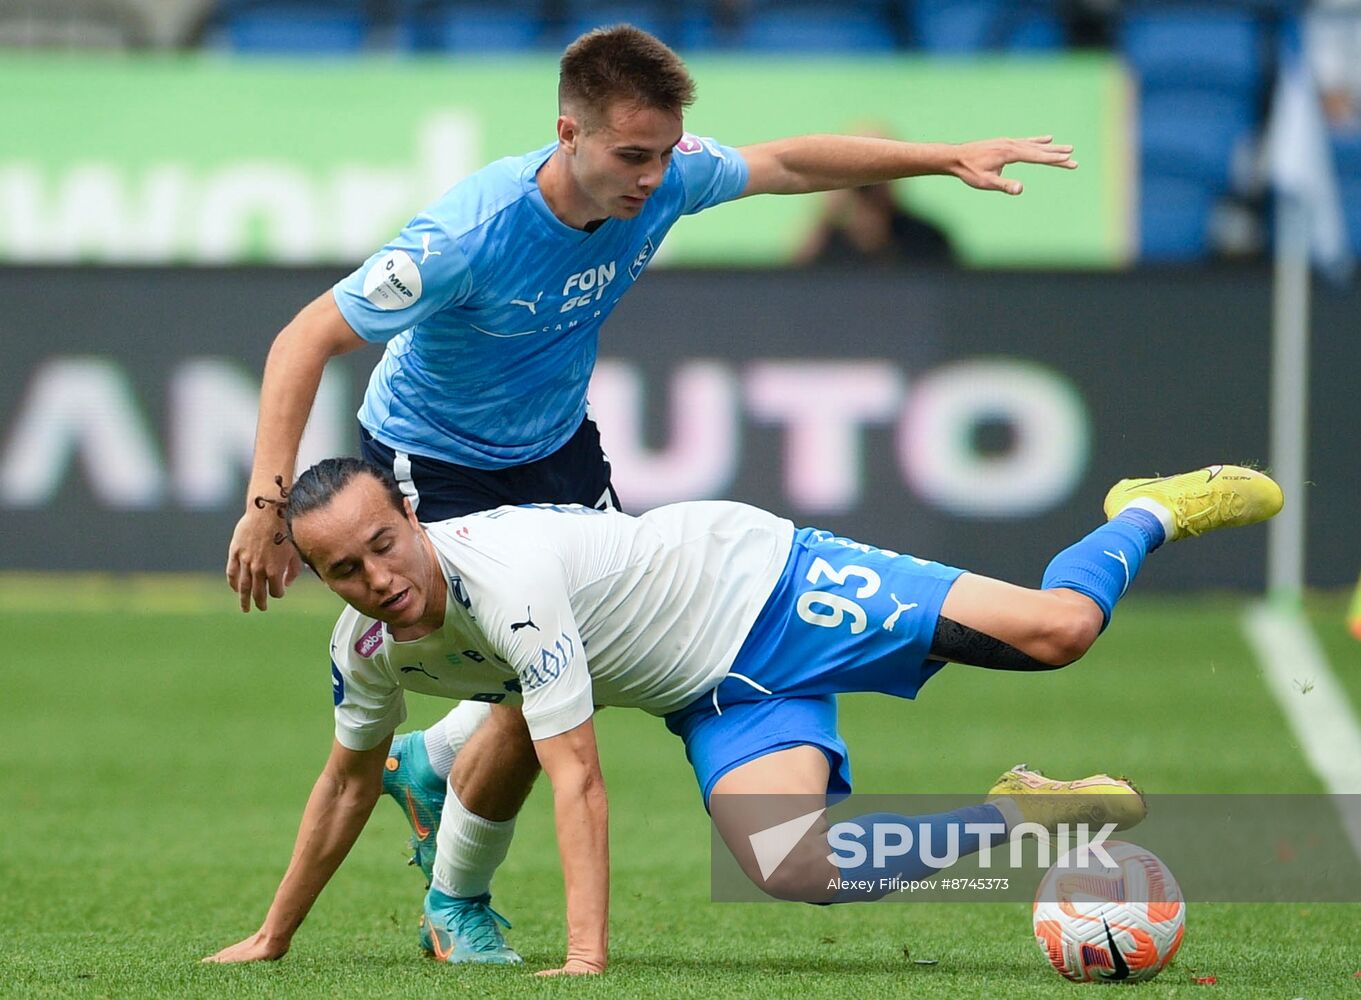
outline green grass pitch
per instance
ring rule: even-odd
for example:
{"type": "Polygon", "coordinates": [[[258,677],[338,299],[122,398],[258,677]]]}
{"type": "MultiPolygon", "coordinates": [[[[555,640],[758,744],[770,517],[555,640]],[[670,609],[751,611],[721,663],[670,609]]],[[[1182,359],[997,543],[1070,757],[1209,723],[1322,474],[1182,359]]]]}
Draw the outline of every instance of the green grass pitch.
{"type": "MultiPolygon", "coordinates": [[[[413,997],[442,995],[1063,997],[1104,988],[1067,984],[1048,969],[1032,939],[1026,904],[811,907],[788,904],[717,905],[708,902],[708,827],[678,741],[643,713],[611,710],[598,719],[610,798],[613,854],[612,964],[605,978],[589,981],[535,980],[528,971],[560,962],[564,938],[561,885],[545,782],[527,805],[494,901],[516,924],[510,938],[529,963],[525,969],[455,969],[423,958],[415,941],[422,881],[405,862],[403,818],[386,800],[282,962],[241,967],[203,966],[197,959],[255,930],[286,861],[303,802],[329,747],[331,728],[326,642],[337,605],[314,586],[303,586],[266,615],[240,616],[225,585],[55,578],[0,581],[0,626],[5,636],[0,711],[0,997],[413,997]]],[[[1238,598],[1130,599],[1096,649],[1073,669],[1030,677],[951,668],[932,681],[916,704],[865,696],[844,699],[843,722],[861,792],[983,791],[1000,771],[1022,759],[1060,776],[1110,769],[1130,773],[1149,791],[1320,791],[1263,684],[1238,628],[1238,598]]],[[[1175,962],[1142,997],[1361,997],[1361,905],[1191,904],[1184,946],[1175,962]]],[[[1341,597],[1310,605],[1326,649],[1355,700],[1360,648],[1343,633],[1341,597]]],[[[413,696],[410,722],[423,725],[442,714],[445,704],[413,696]]]]}

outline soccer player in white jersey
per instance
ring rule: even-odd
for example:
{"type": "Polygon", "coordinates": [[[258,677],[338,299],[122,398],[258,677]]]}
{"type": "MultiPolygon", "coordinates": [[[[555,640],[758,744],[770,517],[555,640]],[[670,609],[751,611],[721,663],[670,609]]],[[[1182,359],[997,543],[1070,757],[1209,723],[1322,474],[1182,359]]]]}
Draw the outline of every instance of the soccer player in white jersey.
{"type": "MultiPolygon", "coordinates": [[[[279,525],[269,501],[293,477],[298,444],[327,360],[373,342],[386,345],[358,412],[362,455],[392,472],[423,521],[436,521],[508,503],[553,502],[616,507],[608,463],[585,401],[602,323],[651,261],[669,228],[680,218],[737,198],[847,188],[926,174],[951,174],[974,188],[1020,194],[1021,182],[1001,175],[1005,165],[1018,162],[1072,168],[1071,149],[1045,138],[998,139],[954,145],[831,135],[802,136],[736,148],[684,132],[683,114],[694,98],[694,84],[681,60],[657,39],[632,27],[588,32],[562,56],[556,138],[539,150],[495,162],[450,189],[348,277],[307,306],[277,335],[266,362],[246,509],[230,541],[226,573],[244,612],[281,596],[301,567],[291,546],[276,544],[279,525]]],[[[413,788],[413,775],[427,771],[426,754],[447,755],[445,733],[396,740],[387,789],[409,815],[417,863],[429,874],[432,833],[443,806],[413,788]]],[[[478,824],[505,820],[495,791],[462,779],[464,837],[475,841],[486,831],[478,824]]],[[[478,933],[493,960],[504,954],[494,938],[478,933]]],[[[493,914],[485,912],[480,925],[494,929],[493,914]]]]}
{"type": "MultiPolygon", "coordinates": [[[[311,904],[354,842],[379,795],[390,738],[404,718],[405,690],[488,704],[486,721],[458,755],[514,783],[517,766],[501,767],[501,751],[527,737],[552,786],[567,900],[568,954],[556,973],[596,973],[606,968],[609,869],[605,795],[592,722],[596,706],[638,707],[660,717],[683,741],[704,801],[735,856],[754,874],[748,819],[721,805],[751,794],[838,795],[850,792],[849,754],[836,728],[836,693],[869,690],[909,698],[949,661],[1012,670],[1050,670],[1081,658],[1102,631],[1148,554],[1166,541],[1267,519],[1283,505],[1279,487],[1263,473],[1218,465],[1179,476],[1121,481],[1107,494],[1107,522],[1054,557],[1035,591],[805,528],[748,505],[718,501],[674,504],[637,517],[583,506],[510,506],[424,526],[397,484],[383,470],[356,459],[331,459],[306,471],[290,490],[287,528],[302,557],[347,604],[331,640],[336,729],[331,757],[307,805],[293,858],[259,932],[213,957],[220,962],[282,955],[311,904]]],[[[1102,792],[1104,816],[1124,827],[1143,818],[1143,800],[1127,781],[1102,776],[1064,784],[1018,767],[1002,776],[989,803],[945,816],[1004,829],[1017,822],[1050,822],[1030,791],[1102,792]]],[[[442,826],[421,930],[424,947],[443,960],[459,960],[457,867],[447,824],[442,826]]],[[[825,849],[800,859],[792,885],[764,882],[767,891],[803,899],[825,849]]],[[[899,874],[912,879],[931,869],[930,857],[908,853],[899,874]]]]}

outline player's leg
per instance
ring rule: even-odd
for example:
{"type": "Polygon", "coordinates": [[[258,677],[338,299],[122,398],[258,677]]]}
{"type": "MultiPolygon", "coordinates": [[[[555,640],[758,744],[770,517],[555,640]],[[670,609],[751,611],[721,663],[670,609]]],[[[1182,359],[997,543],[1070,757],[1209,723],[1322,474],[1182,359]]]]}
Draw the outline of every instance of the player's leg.
{"type": "Polygon", "coordinates": [[[461,702],[442,719],[426,730],[413,730],[394,737],[384,771],[383,789],[401,809],[412,831],[410,842],[413,852],[409,864],[419,866],[429,886],[436,850],[436,835],[445,805],[448,780],[454,760],[476,730],[488,717],[492,706],[483,703],[461,702]]]}
{"type": "Polygon", "coordinates": [[[436,835],[436,853],[421,926],[421,945],[442,961],[499,964],[519,963],[521,957],[507,945],[501,932],[511,924],[490,907],[492,877],[507,854],[516,817],[540,769],[523,719],[517,710],[495,706],[453,759],[447,796],[436,835]]]}
{"type": "Polygon", "coordinates": [[[727,847],[751,882],[775,898],[814,903],[858,902],[881,898],[894,886],[932,878],[962,858],[1002,842],[1012,829],[1023,823],[1050,831],[1083,823],[1095,831],[1108,823],[1121,830],[1137,824],[1146,815],[1142,797],[1126,780],[1099,775],[1073,781],[1057,781],[1021,767],[1005,772],[982,803],[938,813],[907,815],[883,812],[858,815],[845,821],[870,832],[879,824],[913,832],[910,841],[895,843],[901,851],[879,860],[868,854],[858,863],[843,853],[846,864],[836,863],[829,847],[828,794],[834,784],[828,753],[821,746],[805,744],[778,749],[732,768],[716,782],[709,800],[710,813],[727,847]]]}
{"type": "MultiPolygon", "coordinates": [[[[1077,815],[1077,811],[1051,808],[1043,818],[1022,814],[1006,791],[995,800],[935,814],[906,816],[882,811],[847,819],[867,832],[882,823],[916,832],[886,864],[869,853],[858,863],[841,853],[844,864],[834,863],[828,837],[827,796],[850,792],[843,745],[834,731],[834,704],[827,713],[827,699],[774,699],[755,710],[749,705],[732,705],[701,740],[735,741],[747,747],[769,744],[770,750],[733,766],[715,781],[707,803],[718,831],[747,878],[772,898],[814,903],[862,902],[885,896],[895,884],[930,878],[965,856],[1001,841],[1014,824],[1033,821],[1048,829],[1077,815]],[[798,733],[814,743],[787,744],[798,733]]],[[[705,750],[687,742],[691,762],[704,762],[705,750]]],[[[1086,799],[1088,813],[1094,800],[1086,799]]]]}
{"type": "Polygon", "coordinates": [[[827,755],[817,745],[801,744],[773,751],[733,768],[716,781],[708,801],[710,813],[730,852],[750,880],[774,898],[811,902],[830,901],[834,893],[827,886],[836,873],[827,858],[825,807],[831,771],[827,755]],[[787,852],[778,832],[768,848],[761,834],[787,824],[792,825],[798,842],[787,852]],[[808,825],[800,830],[799,817],[810,817],[808,825]]]}
{"type": "Polygon", "coordinates": [[[1283,506],[1280,488],[1261,472],[1236,466],[1213,466],[1178,476],[1120,481],[1108,494],[1105,505],[1108,522],[1056,555],[1046,570],[1040,590],[1032,590],[968,573],[955,581],[941,608],[931,649],[933,656],[961,663],[1005,669],[1047,669],[1071,663],[1085,653],[1109,621],[1115,607],[1136,576],[1145,557],[1163,543],[1226,527],[1256,523],[1274,515],[1283,506]]]}

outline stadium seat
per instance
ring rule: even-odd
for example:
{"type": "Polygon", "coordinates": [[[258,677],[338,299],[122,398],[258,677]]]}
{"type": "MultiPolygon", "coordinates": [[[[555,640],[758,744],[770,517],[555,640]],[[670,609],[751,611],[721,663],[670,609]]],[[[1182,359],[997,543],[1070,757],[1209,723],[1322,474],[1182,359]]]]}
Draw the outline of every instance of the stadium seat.
{"type": "Polygon", "coordinates": [[[239,0],[222,4],[216,21],[216,30],[210,29],[210,45],[214,42],[240,52],[312,54],[351,53],[363,48],[367,40],[369,25],[362,0],[299,0],[277,0],[253,2],[239,0]]]}
{"type": "Polygon", "coordinates": [[[1060,48],[1064,41],[1064,31],[1054,3],[1035,0],[900,0],[903,17],[912,41],[923,50],[943,54],[961,54],[992,50],[1023,51],[1040,51],[1060,48]]]}
{"type": "Polygon", "coordinates": [[[1147,172],[1202,181],[1220,190],[1228,183],[1235,146],[1253,129],[1252,105],[1247,97],[1220,91],[1181,90],[1156,90],[1142,96],[1139,115],[1142,169],[1147,172]]]}
{"type": "Polygon", "coordinates": [[[1223,89],[1238,92],[1254,92],[1262,79],[1263,37],[1252,14],[1224,8],[1179,7],[1171,4],[1167,9],[1140,8],[1123,19],[1118,31],[1119,46],[1145,89],[1190,87],[1223,89]]]}
{"type": "Polygon", "coordinates": [[[399,7],[397,36],[399,46],[416,51],[457,51],[466,52],[523,50],[545,45],[552,46],[555,40],[545,33],[544,4],[539,0],[503,0],[496,2],[445,0],[405,0],[399,7]]]}
{"type": "Polygon", "coordinates": [[[1214,206],[1215,193],[1208,185],[1184,178],[1144,173],[1141,186],[1139,219],[1140,227],[1140,259],[1150,262],[1186,262],[1204,258],[1207,254],[1210,217],[1214,206]]]}
{"type": "Polygon", "coordinates": [[[752,10],[738,28],[734,40],[738,46],[755,51],[837,52],[891,51],[897,47],[897,38],[884,10],[876,4],[794,3],[764,3],[752,10]]]}

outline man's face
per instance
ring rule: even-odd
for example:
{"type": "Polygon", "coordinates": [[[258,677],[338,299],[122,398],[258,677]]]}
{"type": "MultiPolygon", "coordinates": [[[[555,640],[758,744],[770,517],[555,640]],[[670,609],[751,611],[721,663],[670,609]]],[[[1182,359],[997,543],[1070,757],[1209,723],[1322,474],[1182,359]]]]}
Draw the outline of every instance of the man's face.
{"type": "Polygon", "coordinates": [[[683,135],[682,116],[665,111],[616,101],[593,127],[583,132],[580,119],[565,113],[559,121],[559,137],[571,144],[571,174],[578,188],[599,212],[601,217],[632,218],[640,213],[647,199],[660,186],[675,145],[683,135]]]}
{"type": "Polygon", "coordinates": [[[291,531],[300,551],[306,556],[324,583],[359,612],[398,628],[411,628],[421,622],[434,595],[432,583],[437,575],[421,529],[407,502],[403,511],[396,510],[383,486],[370,475],[358,475],[331,499],[331,503],[293,519],[291,531]]]}

